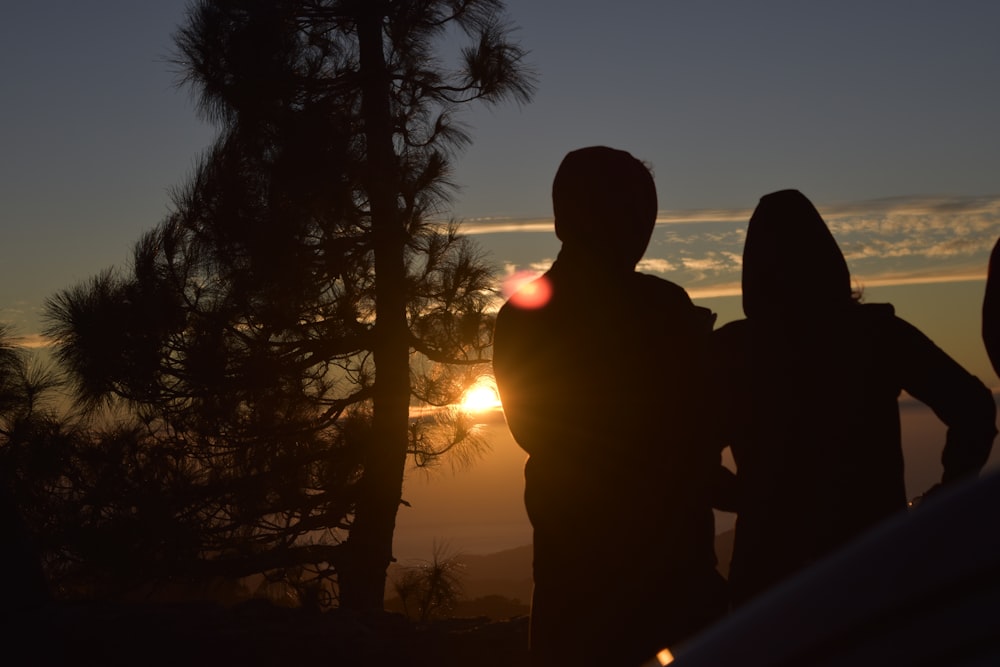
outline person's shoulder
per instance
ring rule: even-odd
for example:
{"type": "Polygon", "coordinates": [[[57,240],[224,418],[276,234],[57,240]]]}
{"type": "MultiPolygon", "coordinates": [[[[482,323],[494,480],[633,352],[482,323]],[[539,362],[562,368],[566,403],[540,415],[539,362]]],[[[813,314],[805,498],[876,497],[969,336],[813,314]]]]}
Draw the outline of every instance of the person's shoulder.
{"type": "Polygon", "coordinates": [[[694,304],[686,290],[679,285],[663,278],[643,273],[635,272],[634,277],[634,285],[640,299],[645,303],[678,316],[686,316],[700,328],[706,327],[709,332],[714,325],[716,315],[710,309],[694,304]]]}
{"type": "Polygon", "coordinates": [[[514,289],[509,295],[498,311],[498,316],[502,315],[512,317],[521,314],[535,313],[545,308],[551,301],[555,291],[554,279],[551,271],[523,282],[514,289]]]}
{"type": "Polygon", "coordinates": [[[745,318],[728,322],[712,332],[713,345],[724,346],[734,345],[738,342],[746,339],[752,326],[751,321],[745,318]]]}
{"type": "Polygon", "coordinates": [[[663,278],[648,274],[636,272],[633,276],[631,289],[638,294],[640,298],[663,305],[672,305],[679,308],[697,308],[684,288],[677,284],[663,278]]]}
{"type": "Polygon", "coordinates": [[[690,302],[690,298],[684,288],[677,284],[664,278],[645,273],[635,272],[633,278],[637,286],[641,289],[685,299],[690,302]]]}
{"type": "Polygon", "coordinates": [[[904,322],[896,315],[893,305],[889,303],[861,303],[852,307],[851,311],[854,315],[856,320],[869,327],[892,327],[904,322]]]}
{"type": "Polygon", "coordinates": [[[527,308],[519,304],[516,298],[510,298],[503,303],[497,312],[495,320],[497,325],[525,321],[529,321],[537,318],[537,308],[527,308]]]}
{"type": "Polygon", "coordinates": [[[744,318],[725,323],[713,332],[717,337],[725,337],[743,335],[753,325],[749,319],[744,318]]]}
{"type": "Polygon", "coordinates": [[[493,324],[494,362],[506,357],[508,349],[521,346],[537,338],[540,331],[544,330],[544,323],[540,321],[537,311],[518,306],[516,302],[508,299],[497,311],[493,324]]]}
{"type": "Polygon", "coordinates": [[[522,285],[507,298],[497,311],[494,323],[494,334],[501,336],[530,336],[549,329],[565,318],[564,308],[559,308],[555,297],[557,289],[552,274],[548,272],[522,285]]]}
{"type": "Polygon", "coordinates": [[[888,303],[862,303],[858,305],[858,311],[865,316],[875,318],[896,318],[895,311],[893,304],[888,303]]]}
{"type": "Polygon", "coordinates": [[[925,335],[914,325],[897,315],[892,304],[888,303],[863,303],[856,306],[850,334],[861,337],[875,347],[880,348],[887,354],[893,353],[904,347],[910,342],[926,339],[925,335]]]}
{"type": "Polygon", "coordinates": [[[524,322],[534,319],[534,309],[528,309],[519,304],[516,294],[504,302],[498,310],[495,319],[495,327],[502,328],[514,326],[519,326],[524,322]]]}

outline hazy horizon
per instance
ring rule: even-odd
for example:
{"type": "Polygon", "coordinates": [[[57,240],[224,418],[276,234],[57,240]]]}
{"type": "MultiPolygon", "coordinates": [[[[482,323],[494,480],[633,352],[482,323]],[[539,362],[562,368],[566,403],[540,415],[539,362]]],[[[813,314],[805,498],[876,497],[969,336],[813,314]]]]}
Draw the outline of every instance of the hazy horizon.
{"type": "MultiPolygon", "coordinates": [[[[493,448],[469,469],[452,472],[447,463],[437,470],[410,474],[404,484],[403,497],[411,506],[401,506],[397,518],[394,555],[401,564],[432,559],[435,542],[452,556],[459,553],[485,555],[531,544],[531,528],[523,507],[523,465],[526,455],[515,443],[503,421],[495,414],[484,427],[493,448]]],[[[945,441],[945,427],[927,406],[904,394],[900,402],[907,495],[912,499],[939,481],[941,472],[940,455],[945,441]]],[[[720,533],[733,527],[736,515],[716,512],[716,532],[720,533]]],[[[1000,447],[994,447],[986,468],[1000,468],[1000,447]]],[[[726,455],[725,460],[732,466],[732,460],[726,455]]]]}

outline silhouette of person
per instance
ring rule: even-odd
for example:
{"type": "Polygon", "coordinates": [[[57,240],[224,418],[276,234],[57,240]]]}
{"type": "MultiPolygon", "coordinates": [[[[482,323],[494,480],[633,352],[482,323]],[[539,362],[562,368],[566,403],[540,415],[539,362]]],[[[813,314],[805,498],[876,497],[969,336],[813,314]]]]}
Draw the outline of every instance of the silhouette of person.
{"type": "Polygon", "coordinates": [[[888,516],[907,508],[898,400],[902,390],[931,407],[948,428],[942,457],[944,485],[978,473],[988,458],[996,432],[994,402],[990,391],[916,328],[895,315],[891,304],[862,304],[852,289],[847,264],[829,229],[810,201],[795,189],[764,195],[750,219],[744,250],[742,284],[745,319],[722,326],[713,336],[714,356],[726,414],[726,432],[737,467],[738,511],[729,582],[736,605],[828,554],[888,516]]]}
{"type": "Polygon", "coordinates": [[[704,357],[716,315],[694,305],[681,286],[634,270],[649,243],[657,211],[657,196],[650,169],[627,152],[599,146],[570,151],[559,166],[552,187],[556,234],[563,245],[550,271],[512,296],[497,315],[494,344],[494,370],[508,426],[518,445],[526,451],[524,503],[533,528],[533,592],[530,625],[530,651],[534,665],[637,665],[714,620],[726,607],[724,581],[717,572],[709,482],[719,465],[721,448],[705,447],[704,399],[708,367],[704,357]]]}
{"type": "Polygon", "coordinates": [[[1000,376],[1000,239],[994,245],[989,259],[988,272],[982,311],[982,336],[987,353],[995,373],[1000,376]]]}

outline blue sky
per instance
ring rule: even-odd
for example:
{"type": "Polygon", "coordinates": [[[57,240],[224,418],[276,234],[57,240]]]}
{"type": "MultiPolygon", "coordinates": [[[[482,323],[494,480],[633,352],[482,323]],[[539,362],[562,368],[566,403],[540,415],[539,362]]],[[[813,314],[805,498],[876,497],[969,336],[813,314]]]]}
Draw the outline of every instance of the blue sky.
{"type": "MultiPolygon", "coordinates": [[[[502,271],[547,267],[559,248],[551,230],[549,188],[556,167],[567,150],[598,143],[622,148],[653,164],[660,196],[661,220],[642,267],[676,281],[726,321],[739,317],[739,261],[746,221],[761,194],[796,187],[817,203],[844,249],[855,278],[870,301],[886,301],[990,385],[1000,384],[989,368],[977,330],[988,249],[1000,234],[1000,39],[1000,4],[994,0],[755,0],[510,0],[507,8],[540,79],[535,101],[523,107],[474,108],[462,116],[474,141],[454,162],[458,190],[451,214],[463,220],[502,271]]],[[[13,323],[30,341],[39,329],[38,313],[45,298],[110,266],[125,264],[133,243],[168,214],[171,190],[182,184],[215,132],[198,118],[188,91],[177,87],[178,74],[169,64],[172,34],[183,19],[186,0],[51,0],[5,4],[0,14],[0,321],[13,323]]],[[[529,535],[521,501],[521,454],[506,438],[485,467],[431,482],[434,491],[423,490],[417,478],[406,489],[415,511],[401,513],[398,538],[429,548],[432,538],[455,539],[458,524],[482,526],[494,538],[509,527],[508,547],[523,544],[529,535]]],[[[925,437],[932,462],[943,439],[934,420],[903,419],[914,441],[925,437]]]]}
{"type": "MultiPolygon", "coordinates": [[[[738,298],[711,298],[735,291],[745,221],[760,195],[780,188],[798,187],[824,212],[870,300],[893,299],[906,316],[986,374],[978,349],[976,305],[989,247],[1000,233],[1000,86],[999,3],[989,0],[844,2],[619,0],[510,0],[509,14],[540,78],[536,99],[526,106],[473,107],[463,116],[474,141],[455,161],[455,181],[460,185],[450,214],[464,220],[501,268],[544,268],[558,249],[550,227],[549,185],[558,162],[568,150],[595,143],[620,147],[653,164],[660,196],[661,221],[642,267],[677,281],[730,319],[739,315],[738,298]],[[912,284],[912,293],[882,286],[912,284]],[[921,286],[955,279],[935,291],[921,286]],[[959,302],[964,310],[939,316],[959,302]]],[[[189,91],[178,87],[170,37],[184,18],[183,0],[97,0],[85,3],[58,0],[6,6],[0,22],[1,92],[0,112],[0,317],[29,337],[38,332],[38,310],[46,297],[107,267],[126,263],[131,245],[169,212],[169,191],[182,184],[215,132],[197,117],[189,91]]]]}

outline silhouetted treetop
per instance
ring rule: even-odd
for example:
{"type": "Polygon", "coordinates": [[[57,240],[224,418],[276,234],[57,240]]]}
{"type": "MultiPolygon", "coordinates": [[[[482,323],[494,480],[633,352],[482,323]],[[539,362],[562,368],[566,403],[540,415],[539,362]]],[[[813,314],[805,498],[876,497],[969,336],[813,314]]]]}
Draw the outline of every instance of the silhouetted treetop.
{"type": "MultiPolygon", "coordinates": [[[[335,580],[341,604],[356,608],[380,608],[407,457],[423,466],[476,440],[462,415],[445,409],[432,421],[410,418],[411,403],[448,406],[489,360],[496,276],[485,256],[451,224],[434,223],[429,217],[444,213],[452,188],[449,157],[468,138],[452,120],[459,104],[471,101],[528,100],[534,84],[521,48],[510,40],[501,2],[489,0],[441,1],[203,0],[192,5],[176,40],[182,76],[198,96],[199,111],[219,126],[219,135],[187,184],[174,191],[175,211],[136,244],[129,269],[109,271],[50,299],[48,331],[84,405],[123,407],[140,427],[130,441],[138,459],[176,462],[149,475],[146,488],[159,489],[174,503],[158,516],[183,520],[190,550],[172,550],[137,580],[223,572],[233,577],[258,571],[300,588],[335,580]],[[451,25],[470,42],[451,69],[437,55],[452,47],[451,25]]],[[[158,552],[153,533],[145,553],[158,552]]]]}

